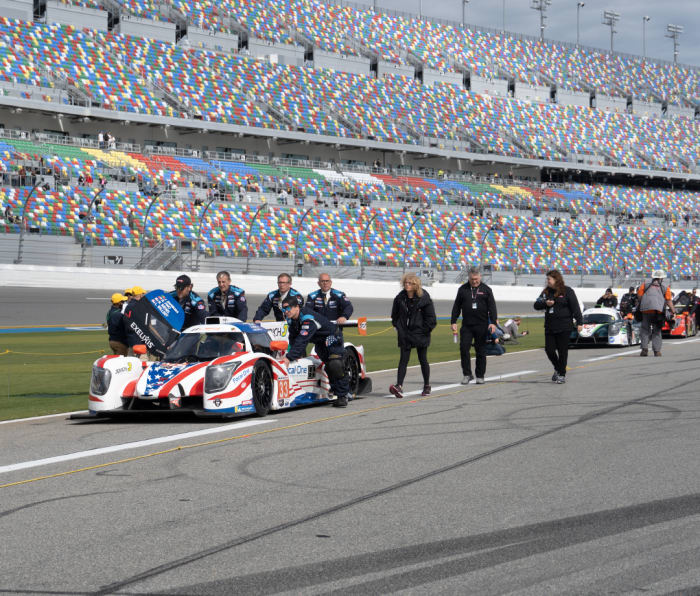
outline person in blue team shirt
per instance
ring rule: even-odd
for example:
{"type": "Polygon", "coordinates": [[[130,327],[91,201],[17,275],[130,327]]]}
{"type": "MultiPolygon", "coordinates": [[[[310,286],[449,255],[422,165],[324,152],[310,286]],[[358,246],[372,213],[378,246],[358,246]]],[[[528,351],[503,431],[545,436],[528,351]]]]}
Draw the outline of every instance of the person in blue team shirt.
{"type": "Polygon", "coordinates": [[[338,332],[337,324],[330,321],[325,317],[307,306],[303,308],[300,298],[296,296],[288,296],[282,301],[281,308],[288,322],[289,334],[289,347],[284,364],[288,366],[290,362],[306,356],[306,348],[309,343],[313,343],[317,354],[323,363],[329,379],[331,391],[337,396],[337,400],[333,402],[336,407],[346,407],[349,399],[351,399],[349,381],[344,364],[344,347],[342,337],[338,332]]]}
{"type": "Polygon", "coordinates": [[[244,322],[246,321],[248,314],[247,303],[244,290],[231,284],[231,278],[228,271],[220,271],[216,276],[218,287],[212,289],[208,294],[208,310],[210,316],[227,316],[234,317],[244,322]]]}
{"type": "Polygon", "coordinates": [[[183,309],[185,316],[184,322],[182,328],[184,330],[190,327],[204,323],[206,318],[207,312],[204,301],[199,295],[192,291],[193,285],[189,276],[182,274],[176,279],[175,290],[170,293],[183,309]]]}
{"type": "Polygon", "coordinates": [[[346,322],[352,316],[353,310],[353,306],[347,298],[345,293],[332,287],[332,279],[328,273],[321,273],[318,278],[318,284],[320,289],[310,293],[307,298],[307,306],[314,311],[319,313],[331,321],[335,321],[340,325],[346,322]]]}
{"type": "Polygon", "coordinates": [[[298,291],[291,287],[292,281],[292,277],[285,273],[281,273],[277,279],[278,289],[269,293],[257,310],[253,318],[255,323],[260,323],[272,310],[276,321],[282,321],[285,319],[280,308],[281,301],[288,297],[297,297],[303,306],[303,297],[298,291]]]}

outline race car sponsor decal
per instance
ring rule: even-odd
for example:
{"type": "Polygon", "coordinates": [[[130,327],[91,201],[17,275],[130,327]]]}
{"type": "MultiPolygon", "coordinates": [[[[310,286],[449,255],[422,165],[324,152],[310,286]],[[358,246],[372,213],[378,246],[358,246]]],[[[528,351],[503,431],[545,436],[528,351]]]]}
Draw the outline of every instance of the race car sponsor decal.
{"type": "Polygon", "coordinates": [[[289,379],[284,378],[278,380],[278,404],[281,406],[285,404],[286,400],[288,400],[290,395],[290,388],[289,379]]]}
{"type": "Polygon", "coordinates": [[[125,366],[117,369],[113,371],[113,374],[118,375],[126,372],[130,372],[132,369],[132,363],[130,362],[125,366]]]}
{"type": "Polygon", "coordinates": [[[187,368],[188,364],[176,365],[169,365],[157,363],[149,368],[147,372],[145,391],[144,395],[151,395],[159,389],[166,383],[187,368]]]}

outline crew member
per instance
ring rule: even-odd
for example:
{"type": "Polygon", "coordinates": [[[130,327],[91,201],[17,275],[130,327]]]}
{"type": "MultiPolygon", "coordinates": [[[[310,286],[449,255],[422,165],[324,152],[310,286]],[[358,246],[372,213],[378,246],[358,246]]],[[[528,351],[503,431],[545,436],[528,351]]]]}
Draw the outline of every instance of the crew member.
{"type": "Polygon", "coordinates": [[[470,267],[468,277],[468,282],[459,288],[452,310],[451,325],[453,333],[457,334],[457,321],[461,312],[462,318],[462,324],[460,332],[460,348],[461,364],[463,375],[462,384],[468,384],[473,378],[471,368],[470,349],[473,341],[476,355],[476,384],[483,384],[486,368],[486,343],[489,332],[494,333],[496,326],[490,321],[498,321],[495,300],[491,288],[481,282],[481,273],[478,267],[470,267]]]}
{"type": "Polygon", "coordinates": [[[182,331],[193,326],[203,324],[206,318],[206,308],[203,299],[193,291],[193,285],[189,276],[182,274],[176,279],[175,286],[175,290],[170,293],[183,309],[185,316],[182,331]]]}
{"type": "Polygon", "coordinates": [[[612,288],[607,288],[605,292],[597,301],[595,307],[601,307],[616,308],[618,304],[617,296],[613,294],[612,288]]]}
{"type": "Polygon", "coordinates": [[[654,356],[660,357],[662,344],[662,328],[665,321],[664,310],[669,309],[671,318],[676,317],[670,288],[663,285],[663,281],[666,275],[663,270],[655,270],[652,274],[652,279],[644,282],[637,291],[639,298],[639,308],[642,313],[642,317],[640,333],[641,341],[641,349],[640,356],[644,357],[648,356],[648,346],[651,339],[654,356]]]}
{"type": "Polygon", "coordinates": [[[638,297],[634,286],[629,288],[629,292],[623,295],[620,301],[619,306],[620,313],[623,318],[627,317],[629,315],[633,314],[638,302],[638,297]]]}
{"type": "MultiPolygon", "coordinates": [[[[340,325],[346,322],[351,316],[353,312],[353,307],[351,303],[347,298],[345,293],[332,287],[332,281],[329,273],[321,273],[318,278],[318,284],[320,289],[310,293],[307,299],[307,306],[314,311],[319,313],[331,321],[335,321],[340,325]]],[[[339,328],[339,332],[342,333],[342,328],[339,328]]]]}
{"type": "Polygon", "coordinates": [[[287,365],[292,361],[306,356],[306,347],[308,343],[313,343],[318,357],[323,361],[329,380],[331,390],[338,398],[333,404],[338,407],[346,407],[349,399],[351,399],[349,381],[344,364],[344,350],[342,338],[339,334],[337,326],[322,315],[307,307],[302,308],[302,302],[299,296],[288,296],[281,302],[281,310],[284,314],[289,324],[289,333],[290,347],[283,362],[287,365]]]}
{"type": "Polygon", "coordinates": [[[291,287],[292,281],[292,277],[285,273],[281,273],[277,278],[278,289],[269,293],[255,313],[254,318],[254,323],[260,323],[272,310],[276,321],[283,321],[285,318],[281,310],[280,305],[283,300],[288,297],[295,297],[299,299],[301,305],[303,305],[303,297],[298,291],[291,287]]]}
{"type": "Polygon", "coordinates": [[[216,276],[218,287],[211,290],[208,295],[208,305],[209,315],[230,316],[245,322],[247,318],[247,304],[244,290],[231,284],[231,278],[229,272],[225,271],[220,271],[216,276]]]}
{"type": "Polygon", "coordinates": [[[122,310],[123,304],[127,301],[127,297],[119,293],[114,293],[111,297],[111,306],[106,317],[108,333],[109,345],[112,350],[113,354],[118,355],[126,356],[128,352],[128,345],[126,328],[124,324],[122,310]]]}

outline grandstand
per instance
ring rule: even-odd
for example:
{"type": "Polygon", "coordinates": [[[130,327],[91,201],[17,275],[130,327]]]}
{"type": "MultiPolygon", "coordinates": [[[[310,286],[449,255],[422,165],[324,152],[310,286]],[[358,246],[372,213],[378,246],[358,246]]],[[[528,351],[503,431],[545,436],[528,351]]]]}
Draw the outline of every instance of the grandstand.
{"type": "Polygon", "coordinates": [[[210,2],[127,0],[37,3],[23,16],[0,3],[0,122],[3,221],[0,257],[22,261],[22,243],[31,237],[64,237],[81,245],[81,263],[96,246],[117,247],[139,255],[137,266],[204,266],[220,259],[288,259],[314,266],[342,267],[362,276],[366,267],[433,269],[454,274],[468,262],[482,262],[493,272],[535,273],[556,264],[569,274],[630,277],[651,266],[650,255],[663,251],[664,264],[679,278],[697,278],[700,171],[699,69],[406,16],[316,0],[210,2]],[[193,261],[144,257],[183,246],[195,248],[193,261]],[[118,139],[110,146],[97,141],[97,132],[108,130],[118,139]],[[565,246],[564,258],[553,264],[550,256],[565,246]]]}

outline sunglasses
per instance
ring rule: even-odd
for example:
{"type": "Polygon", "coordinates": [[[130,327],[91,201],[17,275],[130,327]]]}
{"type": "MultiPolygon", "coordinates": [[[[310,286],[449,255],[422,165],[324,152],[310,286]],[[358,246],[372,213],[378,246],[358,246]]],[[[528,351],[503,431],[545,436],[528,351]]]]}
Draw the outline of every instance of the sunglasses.
{"type": "Polygon", "coordinates": [[[291,306],[287,306],[285,307],[281,307],[281,311],[284,313],[290,312],[292,308],[291,306]]]}

